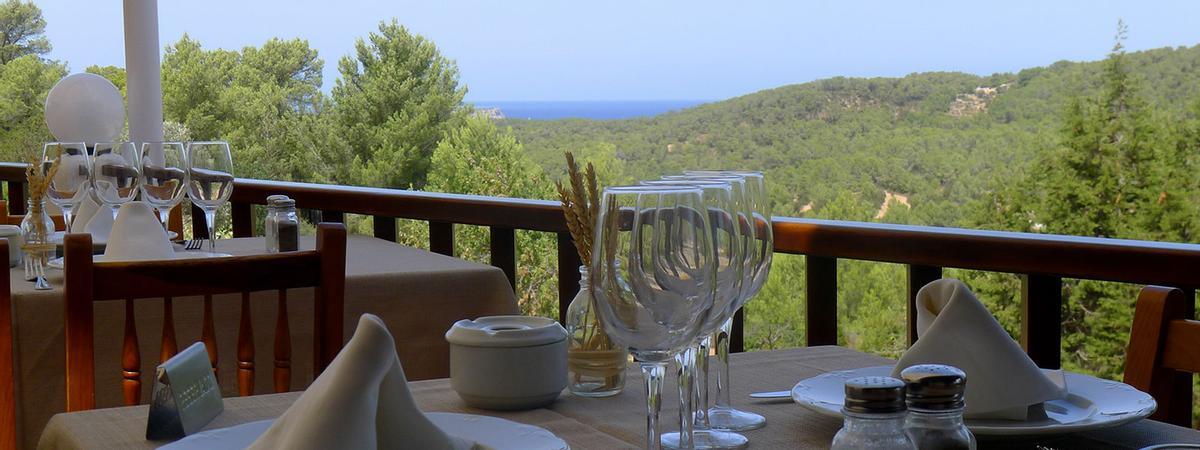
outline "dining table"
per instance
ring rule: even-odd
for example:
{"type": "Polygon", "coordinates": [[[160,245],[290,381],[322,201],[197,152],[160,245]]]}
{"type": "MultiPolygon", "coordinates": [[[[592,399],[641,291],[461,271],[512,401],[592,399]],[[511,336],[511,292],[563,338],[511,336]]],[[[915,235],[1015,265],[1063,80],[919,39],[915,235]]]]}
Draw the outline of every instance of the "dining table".
{"type": "MultiPolygon", "coordinates": [[[[787,390],[800,380],[832,371],[893,364],[892,360],[837,346],[836,345],[731,354],[732,397],[735,406],[761,414],[768,420],[764,428],[745,432],[752,449],[790,449],[828,448],[834,435],[841,426],[841,420],[808,410],[789,400],[752,400],[748,396],[751,392],[787,390]]],[[[638,369],[632,365],[628,368],[625,389],[617,395],[607,398],[583,398],[564,392],[558,400],[547,407],[522,411],[487,411],[466,406],[453,390],[449,378],[410,382],[410,388],[420,408],[427,412],[453,412],[493,416],[545,428],[567,442],[572,450],[643,448],[645,436],[645,396],[638,369]]],[[[39,449],[156,448],[169,442],[144,440],[148,406],[135,406],[58,414],[51,419],[39,443],[39,449]]],[[[1083,449],[1138,449],[1158,443],[1200,443],[1200,432],[1147,419],[1111,428],[1053,436],[992,438],[980,436],[978,448],[1083,449]]],[[[225,398],[225,410],[204,429],[224,428],[253,421],[273,419],[282,414],[302,393],[291,393],[225,398]]],[[[677,397],[672,396],[673,389],[665,389],[660,423],[665,431],[677,429],[677,397]]]]}
{"type": "MultiPolygon", "coordinates": [[[[458,319],[519,313],[512,287],[501,269],[367,236],[351,235],[347,239],[344,340],[348,340],[361,313],[372,313],[382,318],[395,337],[399,356],[412,379],[439,378],[449,376],[449,348],[443,333],[458,319]]],[[[23,281],[23,268],[17,267],[11,271],[18,444],[27,449],[34,448],[47,422],[54,415],[65,410],[65,359],[63,273],[59,269],[46,269],[52,290],[36,290],[32,282],[23,281]]],[[[96,403],[100,408],[123,406],[121,356],[125,312],[124,301],[105,301],[94,304],[96,403]]],[[[289,290],[286,298],[292,350],[291,390],[302,390],[312,382],[313,288],[289,290]]],[[[273,291],[253,293],[250,308],[255,346],[255,393],[274,393],[272,367],[278,293],[273,291]]],[[[212,303],[218,354],[218,377],[224,397],[236,395],[236,345],[242,297],[235,295],[215,296],[212,303]]],[[[159,363],[164,314],[162,299],[139,299],[134,302],[143,377],[141,401],[149,400],[154,370],[159,363]]],[[[173,298],[173,321],[179,350],[199,340],[202,331],[203,298],[173,298]]],[[[236,256],[266,253],[264,237],[217,239],[215,252],[236,256]]],[[[300,236],[300,250],[313,249],[316,241],[313,236],[300,236]]]]}

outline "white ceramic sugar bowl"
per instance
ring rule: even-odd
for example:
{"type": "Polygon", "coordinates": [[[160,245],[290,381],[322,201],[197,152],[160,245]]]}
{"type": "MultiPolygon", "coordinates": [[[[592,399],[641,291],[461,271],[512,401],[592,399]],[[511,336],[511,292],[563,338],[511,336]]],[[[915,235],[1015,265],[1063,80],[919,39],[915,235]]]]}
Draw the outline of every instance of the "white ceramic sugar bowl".
{"type": "Polygon", "coordinates": [[[446,338],[450,345],[450,374],[452,387],[467,404],[478,408],[502,410],[532,409],[552,403],[566,386],[567,376],[567,333],[556,321],[546,318],[522,316],[492,316],[469,320],[459,320],[447,331],[446,338]]]}

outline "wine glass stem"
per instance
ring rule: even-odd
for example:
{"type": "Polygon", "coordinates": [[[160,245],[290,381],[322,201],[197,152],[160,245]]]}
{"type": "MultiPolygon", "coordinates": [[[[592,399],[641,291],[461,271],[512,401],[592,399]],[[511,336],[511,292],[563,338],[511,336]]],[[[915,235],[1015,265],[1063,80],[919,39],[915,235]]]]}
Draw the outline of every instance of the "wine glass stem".
{"type": "Polygon", "coordinates": [[[711,346],[711,336],[705,336],[699,341],[697,349],[695,353],[695,361],[696,377],[695,381],[696,391],[694,411],[696,411],[694,422],[695,427],[699,429],[705,429],[709,428],[708,408],[709,406],[708,372],[709,368],[708,356],[711,346]]]}
{"type": "Polygon", "coordinates": [[[156,208],[157,213],[160,220],[165,229],[168,225],[169,215],[170,209],[156,208]]]}
{"type": "Polygon", "coordinates": [[[75,231],[71,229],[71,225],[73,217],[73,212],[71,206],[64,205],[59,207],[63,213],[64,225],[68,233],[75,231]]]}
{"type": "Polygon", "coordinates": [[[118,204],[115,204],[111,205],[111,210],[114,221],[114,223],[119,213],[120,205],[118,204]]]}
{"type": "Polygon", "coordinates": [[[690,346],[676,355],[676,361],[679,366],[678,381],[678,386],[680,403],[679,412],[680,427],[678,449],[690,449],[694,447],[692,440],[693,428],[693,414],[695,410],[694,397],[695,393],[694,380],[696,369],[695,365],[696,351],[694,346],[690,346]]]}
{"type": "Polygon", "coordinates": [[[731,408],[730,391],[729,338],[732,330],[732,319],[728,319],[716,334],[716,354],[718,363],[717,378],[717,393],[715,402],[717,408],[731,408]]]}
{"type": "Polygon", "coordinates": [[[640,366],[643,373],[647,397],[647,427],[646,450],[662,449],[658,429],[658,421],[662,397],[661,392],[666,366],[666,362],[641,362],[640,366]]]}
{"type": "Polygon", "coordinates": [[[204,211],[207,227],[210,251],[215,252],[215,228],[216,208],[204,208],[204,211]]]}

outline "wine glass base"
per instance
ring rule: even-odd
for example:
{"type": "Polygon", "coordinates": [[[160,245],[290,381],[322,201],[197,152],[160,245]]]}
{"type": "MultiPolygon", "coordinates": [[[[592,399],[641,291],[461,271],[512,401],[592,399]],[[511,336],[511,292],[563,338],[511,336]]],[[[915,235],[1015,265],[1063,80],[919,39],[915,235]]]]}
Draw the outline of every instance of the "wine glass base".
{"type": "Polygon", "coordinates": [[[762,428],[766,423],[766,419],[762,416],[754,413],[743,411],[733,408],[710,408],[708,413],[709,415],[709,425],[711,429],[729,431],[747,431],[762,428]]]}
{"type": "MultiPolygon", "coordinates": [[[[721,450],[738,450],[747,448],[749,443],[748,439],[740,434],[724,431],[708,429],[693,431],[693,448],[698,449],[721,450]]],[[[679,432],[672,432],[661,435],[660,441],[664,448],[679,449],[679,432]]]]}

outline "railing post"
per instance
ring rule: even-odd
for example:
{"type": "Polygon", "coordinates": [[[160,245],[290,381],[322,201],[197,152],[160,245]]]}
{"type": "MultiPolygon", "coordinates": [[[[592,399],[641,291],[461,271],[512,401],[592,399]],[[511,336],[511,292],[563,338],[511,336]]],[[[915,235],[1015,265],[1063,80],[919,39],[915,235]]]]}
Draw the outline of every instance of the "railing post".
{"type": "Polygon", "coordinates": [[[454,224],[450,223],[429,221],[429,249],[433,252],[449,256],[453,256],[454,252],[454,224]]]}
{"type": "Polygon", "coordinates": [[[7,183],[8,189],[8,195],[9,215],[22,216],[26,213],[25,184],[20,181],[10,181],[7,183]]]}
{"type": "Polygon", "coordinates": [[[491,265],[500,268],[505,274],[514,292],[516,289],[516,254],[515,233],[514,229],[502,227],[492,226],[490,229],[490,245],[491,265]]]}
{"type": "Polygon", "coordinates": [[[194,204],[191,207],[191,218],[193,239],[209,239],[204,211],[194,204]]]}
{"type": "Polygon", "coordinates": [[[322,210],[321,213],[321,222],[344,223],[344,213],[340,211],[322,210]]]}
{"type": "Polygon", "coordinates": [[[745,306],[736,311],[732,319],[732,323],[729,346],[729,351],[733,353],[739,353],[745,351],[744,336],[745,338],[744,327],[744,318],[745,306]]]}
{"type": "Polygon", "coordinates": [[[1021,276],[1022,286],[1022,324],[1021,343],[1023,348],[1029,356],[1039,367],[1058,370],[1061,366],[1062,287],[1062,277],[1031,274],[1021,276]]]}
{"type": "Polygon", "coordinates": [[[232,231],[234,237],[249,237],[253,235],[253,230],[252,205],[248,203],[241,203],[231,202],[232,231]]]}
{"type": "Polygon", "coordinates": [[[558,282],[559,294],[558,311],[559,323],[566,324],[566,313],[569,305],[581,288],[580,281],[581,276],[578,267],[584,264],[580,259],[570,234],[559,232],[557,236],[558,266],[558,282]]]}
{"type": "Polygon", "coordinates": [[[914,265],[907,265],[908,290],[907,307],[907,318],[908,342],[911,346],[918,338],[916,326],[917,320],[916,298],[919,291],[922,287],[929,283],[937,280],[942,277],[942,267],[914,265]]]}
{"type": "Polygon", "coordinates": [[[806,334],[808,346],[827,345],[836,345],[837,341],[837,258],[820,257],[808,255],[806,259],[806,334]]]}
{"type": "Polygon", "coordinates": [[[393,242],[397,241],[396,219],[392,217],[375,215],[373,219],[374,236],[377,238],[393,242]]]}

